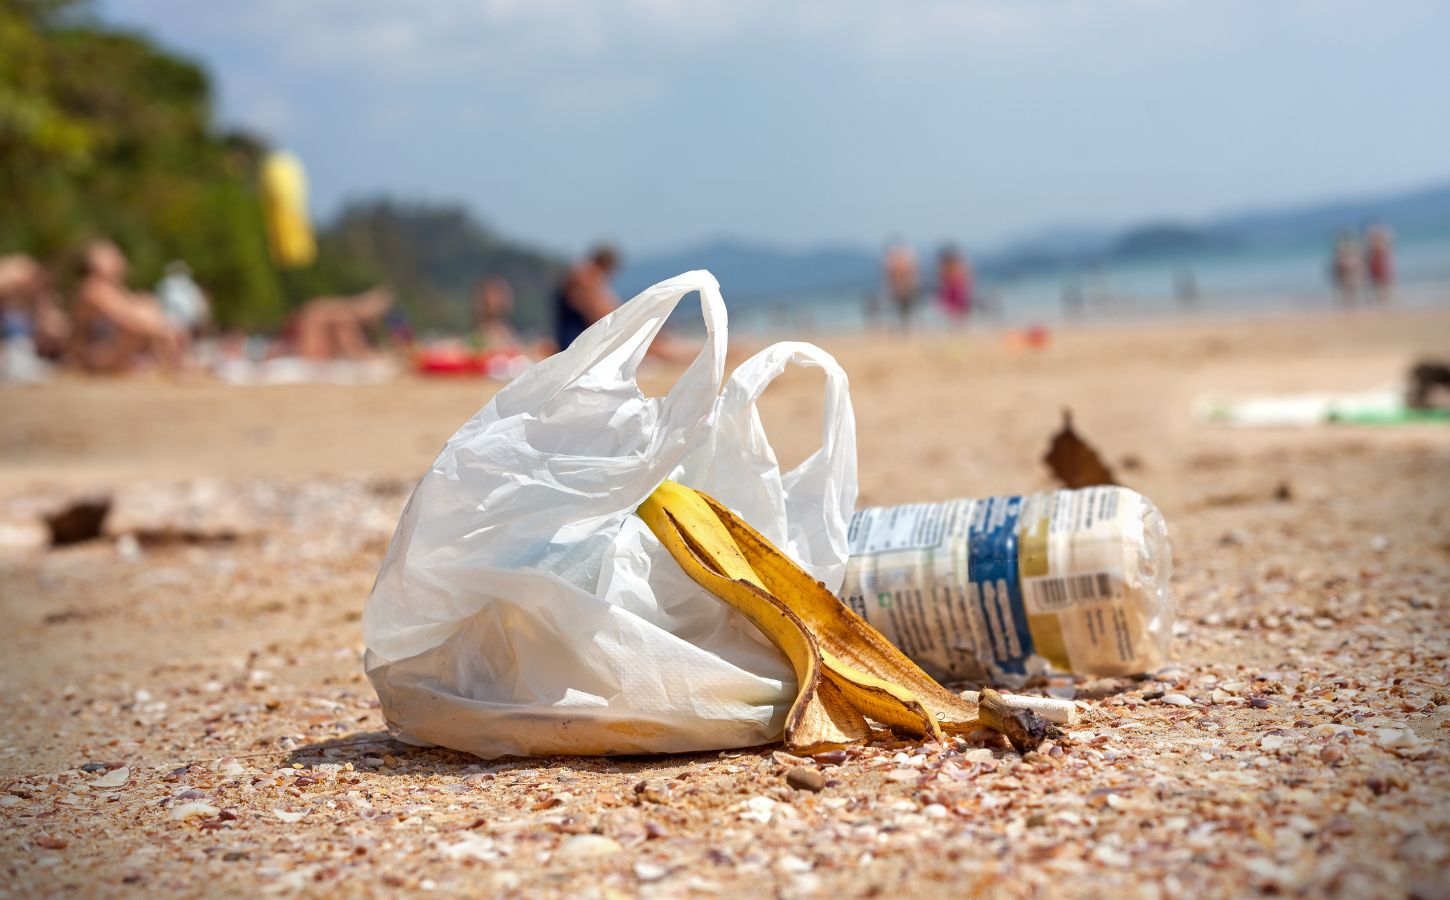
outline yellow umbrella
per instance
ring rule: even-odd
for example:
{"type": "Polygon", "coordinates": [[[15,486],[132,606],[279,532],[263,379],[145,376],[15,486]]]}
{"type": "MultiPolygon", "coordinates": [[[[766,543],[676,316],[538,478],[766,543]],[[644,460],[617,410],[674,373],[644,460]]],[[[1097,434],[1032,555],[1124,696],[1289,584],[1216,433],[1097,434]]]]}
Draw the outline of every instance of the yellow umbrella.
{"type": "Polygon", "coordinates": [[[315,259],[316,246],[307,210],[305,174],[299,159],[290,153],[275,150],[266,156],[261,165],[260,182],[265,224],[270,250],[275,263],[285,269],[305,267],[315,259]]]}

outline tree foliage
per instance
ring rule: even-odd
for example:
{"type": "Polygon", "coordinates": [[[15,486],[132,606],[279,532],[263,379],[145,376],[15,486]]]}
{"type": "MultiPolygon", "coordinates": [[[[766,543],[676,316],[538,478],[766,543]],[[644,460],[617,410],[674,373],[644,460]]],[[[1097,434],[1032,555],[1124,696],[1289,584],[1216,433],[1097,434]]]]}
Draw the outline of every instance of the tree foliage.
{"type": "Polygon", "coordinates": [[[134,283],[153,284],[168,260],[185,259],[213,298],[218,320],[229,326],[268,328],[280,322],[290,306],[309,296],[347,292],[384,280],[393,283],[420,326],[464,327],[470,288],[484,274],[502,274],[515,284],[520,325],[545,326],[543,296],[559,265],[545,255],[513,245],[479,225],[463,209],[374,201],[350,207],[319,234],[320,258],[308,271],[280,275],[269,260],[254,177],[267,143],[253,135],[218,133],[213,125],[212,88],[204,68],[158,47],[143,36],[106,27],[93,16],[89,0],[0,0],[0,252],[26,251],[64,272],[86,241],[103,236],[116,240],[131,258],[134,283]]]}
{"type": "Polygon", "coordinates": [[[548,293],[563,266],[561,260],[508,241],[477,222],[468,212],[454,205],[404,203],[379,198],[350,205],[321,233],[318,273],[321,280],[354,288],[368,281],[387,281],[397,288],[409,313],[422,324],[457,330],[470,327],[468,297],[481,278],[494,274],[508,279],[515,293],[515,324],[524,330],[542,330],[548,327],[548,293]]]}
{"type": "Polygon", "coordinates": [[[210,83],[201,67],[156,48],[145,37],[104,28],[90,18],[88,6],[79,0],[7,0],[0,8],[0,187],[5,199],[5,214],[0,217],[0,249],[22,249],[61,267],[89,238],[110,236],[128,251],[138,283],[153,283],[168,260],[184,258],[213,293],[220,319],[229,324],[257,326],[276,321],[285,312],[280,285],[266,255],[258,202],[250,181],[258,140],[225,138],[212,133],[210,83]]]}

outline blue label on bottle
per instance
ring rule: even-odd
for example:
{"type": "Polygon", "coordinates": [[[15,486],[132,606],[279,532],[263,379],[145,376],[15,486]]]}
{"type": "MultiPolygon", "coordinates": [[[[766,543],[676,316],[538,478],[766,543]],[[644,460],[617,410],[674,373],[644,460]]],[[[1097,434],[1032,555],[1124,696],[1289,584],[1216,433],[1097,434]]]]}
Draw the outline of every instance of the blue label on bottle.
{"type": "Polygon", "coordinates": [[[1025,674],[1025,662],[1034,650],[1018,573],[1018,523],[1023,504],[1022,496],[992,498],[977,502],[970,531],[968,571],[970,596],[980,611],[984,646],[979,648],[1000,669],[1011,674],[1025,674]]]}

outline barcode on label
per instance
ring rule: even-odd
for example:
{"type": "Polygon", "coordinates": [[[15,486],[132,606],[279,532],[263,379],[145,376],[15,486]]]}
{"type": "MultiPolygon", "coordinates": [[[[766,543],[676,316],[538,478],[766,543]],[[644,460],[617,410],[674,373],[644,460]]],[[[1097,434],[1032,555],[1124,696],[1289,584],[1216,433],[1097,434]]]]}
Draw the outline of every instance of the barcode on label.
{"type": "Polygon", "coordinates": [[[1114,580],[1110,574],[1104,572],[1089,574],[1033,579],[1029,582],[1034,592],[1034,599],[1038,608],[1044,611],[1056,611],[1072,605],[1079,605],[1115,597],[1114,580]]]}

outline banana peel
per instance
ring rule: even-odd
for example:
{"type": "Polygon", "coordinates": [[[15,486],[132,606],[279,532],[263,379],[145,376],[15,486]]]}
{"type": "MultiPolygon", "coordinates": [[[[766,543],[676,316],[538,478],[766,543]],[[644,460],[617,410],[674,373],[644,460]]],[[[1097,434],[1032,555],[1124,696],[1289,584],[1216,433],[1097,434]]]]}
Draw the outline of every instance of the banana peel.
{"type": "Polygon", "coordinates": [[[941,740],[944,733],[966,732],[978,727],[977,706],[944,689],[823,586],[756,531],[707,494],[667,480],[639,508],[637,512],[691,578],[753,622],[790,661],[800,689],[785,722],[785,744],[794,753],[814,753],[867,741],[873,736],[868,718],[902,735],[941,740]]]}

